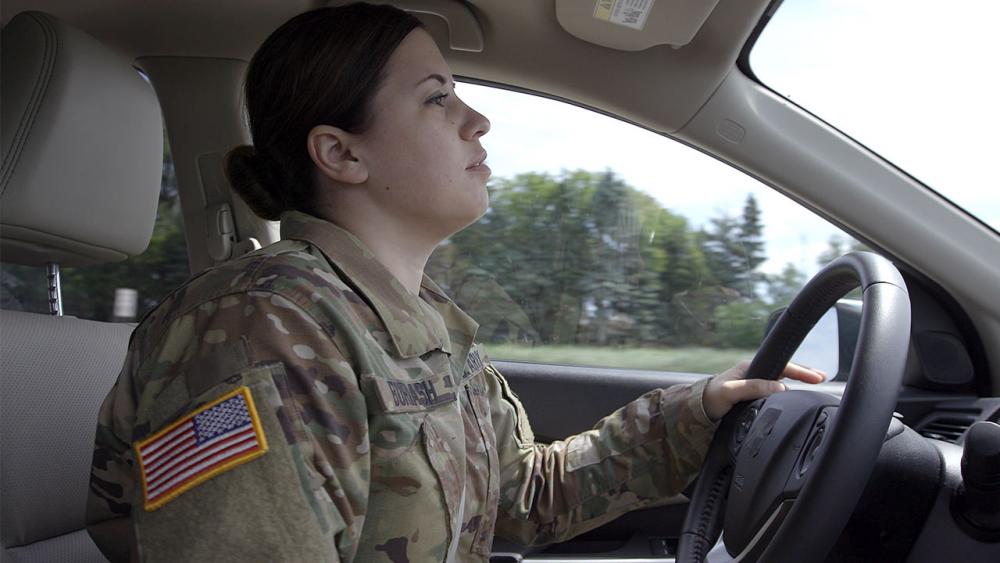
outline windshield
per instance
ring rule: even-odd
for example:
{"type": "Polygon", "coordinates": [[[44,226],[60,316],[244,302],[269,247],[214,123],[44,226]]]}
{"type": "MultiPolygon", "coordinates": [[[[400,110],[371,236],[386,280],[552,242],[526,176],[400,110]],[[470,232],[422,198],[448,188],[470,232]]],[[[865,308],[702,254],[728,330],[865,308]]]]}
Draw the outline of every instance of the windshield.
{"type": "Polygon", "coordinates": [[[996,230],[1000,230],[1000,178],[997,155],[1000,114],[996,106],[1000,97],[995,27],[1000,18],[1000,3],[990,0],[963,0],[945,3],[927,0],[784,0],[750,52],[750,67],[763,83],[848,134],[996,230]]]}

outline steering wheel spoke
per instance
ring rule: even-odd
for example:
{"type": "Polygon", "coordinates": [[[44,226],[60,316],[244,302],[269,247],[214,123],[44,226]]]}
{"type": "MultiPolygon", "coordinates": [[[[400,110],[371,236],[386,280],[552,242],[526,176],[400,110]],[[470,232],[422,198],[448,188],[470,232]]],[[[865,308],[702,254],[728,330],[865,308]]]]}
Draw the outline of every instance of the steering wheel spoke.
{"type": "Polygon", "coordinates": [[[742,552],[778,505],[787,499],[797,497],[800,488],[795,482],[803,452],[813,434],[815,421],[823,416],[822,409],[836,403],[836,398],[825,394],[808,391],[789,391],[770,396],[762,404],[736,458],[724,522],[728,547],[733,551],[742,552]]]}

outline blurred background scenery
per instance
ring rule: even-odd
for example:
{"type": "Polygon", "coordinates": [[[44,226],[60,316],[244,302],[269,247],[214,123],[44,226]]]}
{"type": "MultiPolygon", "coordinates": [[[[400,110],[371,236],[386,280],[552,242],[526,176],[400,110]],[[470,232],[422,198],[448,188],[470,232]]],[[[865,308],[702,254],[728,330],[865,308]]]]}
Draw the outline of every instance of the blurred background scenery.
{"type": "MultiPolygon", "coordinates": [[[[719,371],[752,354],[762,337],[769,313],[790,301],[808,275],[790,262],[774,274],[760,270],[768,258],[761,207],[753,193],[744,194],[739,214],[719,213],[700,226],[632,186],[611,168],[601,171],[532,172],[490,179],[491,209],[475,224],[440,246],[426,270],[481,326],[478,336],[494,358],[554,363],[694,371],[719,371]]],[[[164,153],[163,178],[154,233],[146,252],[124,262],[84,268],[62,268],[63,307],[67,315],[105,321],[135,322],[190,276],[172,158],[167,146],[164,153]],[[134,305],[122,307],[123,293],[134,296],[134,305]]],[[[4,264],[0,272],[2,309],[47,312],[45,268],[4,264]]],[[[827,250],[816,257],[817,265],[860,245],[845,236],[830,238],[827,250]]]]}

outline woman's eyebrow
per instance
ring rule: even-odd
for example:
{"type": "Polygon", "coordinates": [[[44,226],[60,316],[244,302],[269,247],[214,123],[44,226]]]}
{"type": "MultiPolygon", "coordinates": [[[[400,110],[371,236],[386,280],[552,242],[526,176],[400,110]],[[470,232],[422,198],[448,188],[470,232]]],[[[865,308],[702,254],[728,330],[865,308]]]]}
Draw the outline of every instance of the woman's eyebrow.
{"type": "MultiPolygon", "coordinates": [[[[418,82],[416,86],[418,86],[424,82],[428,80],[436,80],[443,85],[447,84],[448,82],[445,77],[439,74],[431,74],[418,82]]],[[[450,83],[454,89],[457,85],[453,82],[450,83]]]]}

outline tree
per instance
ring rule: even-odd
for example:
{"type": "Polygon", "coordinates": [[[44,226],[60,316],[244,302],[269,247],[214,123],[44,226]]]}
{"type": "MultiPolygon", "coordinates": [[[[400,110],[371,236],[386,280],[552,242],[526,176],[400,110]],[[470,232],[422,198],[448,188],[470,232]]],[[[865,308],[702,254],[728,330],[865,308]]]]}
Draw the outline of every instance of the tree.
{"type": "Polygon", "coordinates": [[[764,276],[756,270],[766,261],[763,236],[763,229],[760,206],[752,193],[747,195],[743,209],[739,231],[739,241],[742,248],[745,268],[742,273],[741,293],[753,299],[757,292],[757,285],[765,280],[764,276]]]}
{"type": "Polygon", "coordinates": [[[759,346],[763,338],[768,316],[768,308],[759,300],[741,299],[717,307],[714,312],[715,340],[714,344],[719,347],[728,348],[755,348],[759,346]]]}
{"type": "MultiPolygon", "coordinates": [[[[695,232],[686,218],[665,208],[653,197],[635,190],[610,170],[595,173],[576,169],[555,175],[532,173],[494,179],[490,184],[491,208],[478,223],[461,232],[440,247],[428,265],[428,272],[475,318],[482,320],[480,337],[493,342],[530,342],[615,345],[715,345],[720,341],[714,327],[719,321],[732,322],[740,305],[748,304],[757,310],[764,306],[753,298],[756,270],[765,260],[759,207],[749,195],[741,218],[723,216],[713,219],[708,229],[695,232]]],[[[725,342],[748,342],[747,334],[763,331],[758,313],[743,322],[742,340],[726,332],[725,342]]]]}
{"type": "Polygon", "coordinates": [[[638,251],[637,239],[638,234],[634,205],[629,196],[631,189],[608,169],[596,177],[591,205],[592,233],[594,266],[588,277],[586,291],[590,296],[594,312],[590,317],[591,335],[596,344],[604,345],[608,343],[612,318],[630,308],[630,288],[627,276],[628,264],[638,251]]]}
{"type": "Polygon", "coordinates": [[[792,263],[788,263],[784,268],[780,274],[768,278],[768,293],[772,309],[787,306],[798,293],[807,280],[805,274],[796,268],[792,263]]]}
{"type": "Polygon", "coordinates": [[[739,240],[740,222],[727,214],[710,219],[710,228],[700,233],[700,243],[705,254],[708,266],[716,282],[721,286],[743,291],[742,282],[745,277],[745,269],[742,246],[739,240]]]}

